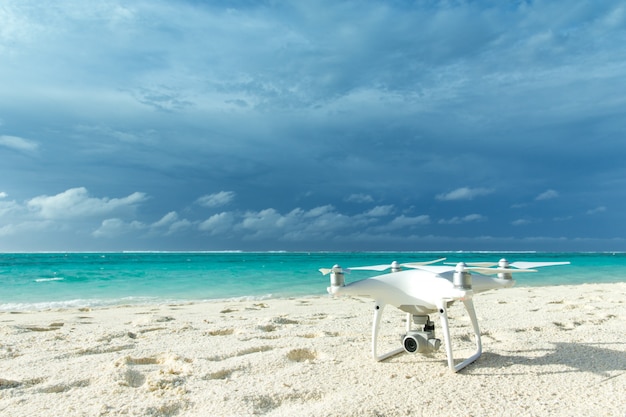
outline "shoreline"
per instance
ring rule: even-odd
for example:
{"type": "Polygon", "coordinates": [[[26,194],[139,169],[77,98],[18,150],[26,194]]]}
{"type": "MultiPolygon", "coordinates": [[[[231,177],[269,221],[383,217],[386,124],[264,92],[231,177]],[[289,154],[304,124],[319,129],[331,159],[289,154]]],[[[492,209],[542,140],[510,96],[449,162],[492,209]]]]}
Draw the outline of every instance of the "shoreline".
{"type": "MultiPolygon", "coordinates": [[[[626,412],[626,283],[520,287],[478,294],[474,299],[482,335],[483,355],[457,375],[447,369],[444,348],[428,356],[403,354],[378,363],[369,356],[373,301],[363,298],[334,299],[324,295],[253,300],[232,300],[53,309],[42,311],[0,312],[0,411],[13,416],[52,415],[79,416],[106,415],[151,416],[256,415],[281,416],[470,415],[474,416],[579,415],[625,416],[626,412]]],[[[462,359],[471,349],[469,322],[460,305],[450,307],[451,335],[456,357],[462,359]]],[[[399,334],[403,332],[404,313],[388,306],[382,319],[381,350],[399,346],[399,334]]],[[[434,318],[438,338],[442,336],[438,318],[434,318]]]]}
{"type": "MultiPolygon", "coordinates": [[[[317,298],[323,298],[329,295],[325,292],[316,294],[277,295],[271,294],[247,295],[221,298],[189,299],[191,298],[171,299],[143,296],[132,296],[119,299],[78,299],[47,301],[32,303],[10,303],[0,304],[0,315],[5,314],[31,313],[86,309],[91,310],[108,309],[122,307],[145,307],[169,305],[207,304],[218,303],[241,302],[260,302],[278,300],[317,298]],[[32,307],[40,304],[42,307],[32,307]]],[[[512,288],[516,289],[574,287],[578,287],[586,285],[603,285],[626,284],[626,280],[622,281],[612,281],[577,283],[560,283],[540,285],[535,285],[517,282],[512,288]]]]}

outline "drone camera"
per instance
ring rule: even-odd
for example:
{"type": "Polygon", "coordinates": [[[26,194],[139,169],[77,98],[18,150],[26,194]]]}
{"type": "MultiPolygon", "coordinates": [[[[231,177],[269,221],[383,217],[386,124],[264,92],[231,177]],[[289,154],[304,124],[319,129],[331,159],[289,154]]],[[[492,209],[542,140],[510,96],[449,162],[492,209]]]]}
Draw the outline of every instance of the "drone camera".
{"type": "Polygon", "coordinates": [[[402,343],[405,351],[409,353],[427,353],[438,350],[441,344],[440,340],[433,337],[433,332],[427,332],[415,330],[406,333],[402,338],[402,343]]]}

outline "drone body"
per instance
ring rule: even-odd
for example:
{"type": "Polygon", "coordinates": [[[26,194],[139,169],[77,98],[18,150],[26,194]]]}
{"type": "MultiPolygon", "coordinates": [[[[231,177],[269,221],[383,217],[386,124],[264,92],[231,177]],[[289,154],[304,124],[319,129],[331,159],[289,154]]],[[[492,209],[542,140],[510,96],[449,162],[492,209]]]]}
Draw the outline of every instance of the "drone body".
{"type": "Polygon", "coordinates": [[[429,265],[442,259],[430,262],[402,264],[402,266],[415,269],[401,271],[399,264],[382,265],[344,269],[337,265],[330,269],[319,269],[323,274],[331,273],[331,285],[327,290],[332,296],[361,296],[371,298],[375,301],[375,306],[372,330],[372,355],[375,360],[380,361],[405,351],[410,352],[428,353],[439,348],[441,341],[435,338],[434,324],[430,319],[429,314],[439,314],[449,367],[454,372],[459,371],[480,357],[482,350],[480,332],[472,298],[474,294],[495,289],[512,287],[515,282],[510,275],[514,272],[536,272],[529,267],[569,264],[569,262],[516,263],[510,264],[504,259],[499,262],[497,268],[490,268],[484,264],[473,266],[460,263],[453,267],[429,265]],[[454,301],[462,301],[472,323],[476,347],[476,351],[469,357],[458,364],[454,363],[453,354],[449,331],[447,310],[454,301]],[[402,347],[380,355],[377,351],[377,339],[383,310],[388,304],[406,312],[406,332],[402,339],[402,347]],[[346,284],[344,278],[344,273],[353,270],[383,270],[390,267],[397,272],[393,272],[346,284]],[[420,328],[412,330],[412,324],[418,324],[420,328]],[[496,278],[481,273],[497,274],[496,278]],[[482,272],[474,276],[470,271],[482,272]],[[510,268],[517,265],[519,269],[510,268]]]}
{"type": "MultiPolygon", "coordinates": [[[[371,298],[380,303],[392,305],[402,310],[401,306],[411,306],[421,310],[427,315],[438,311],[442,302],[442,294],[446,294],[447,298],[460,299],[468,295],[466,289],[456,288],[453,282],[453,274],[447,273],[435,274],[431,272],[422,270],[405,270],[398,272],[394,272],[350,283],[346,285],[332,286],[328,288],[328,292],[333,295],[343,295],[362,296],[371,298]]],[[[493,289],[512,287],[516,281],[510,279],[504,279],[494,278],[482,275],[473,275],[472,280],[473,294],[493,289]]]]}

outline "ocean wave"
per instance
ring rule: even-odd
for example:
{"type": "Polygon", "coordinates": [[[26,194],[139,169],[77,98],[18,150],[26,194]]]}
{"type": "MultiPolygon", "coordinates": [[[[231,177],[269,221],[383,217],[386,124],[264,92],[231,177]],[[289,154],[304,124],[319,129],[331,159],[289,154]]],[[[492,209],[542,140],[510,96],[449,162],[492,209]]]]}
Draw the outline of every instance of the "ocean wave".
{"type": "Polygon", "coordinates": [[[33,280],[36,282],[42,282],[57,281],[61,281],[65,279],[66,278],[60,277],[56,277],[52,278],[40,278],[33,280]]]}
{"type": "Polygon", "coordinates": [[[221,298],[217,298],[196,300],[187,300],[187,302],[231,302],[254,301],[261,301],[276,298],[273,294],[265,294],[263,295],[255,295],[241,296],[221,298]]]}
{"type": "Polygon", "coordinates": [[[266,294],[262,295],[256,295],[220,298],[208,299],[198,299],[184,298],[178,299],[170,298],[148,297],[126,297],[114,299],[78,299],[40,302],[24,303],[6,303],[0,304],[0,312],[13,312],[38,311],[89,308],[108,307],[135,305],[181,304],[211,302],[222,302],[261,301],[275,298],[274,294],[266,294]]]}
{"type": "Polygon", "coordinates": [[[19,311],[40,311],[47,310],[70,309],[98,307],[106,307],[127,305],[155,304],[168,301],[150,297],[125,297],[117,299],[84,299],[62,300],[29,303],[25,302],[6,303],[0,304],[0,312],[19,311]]]}

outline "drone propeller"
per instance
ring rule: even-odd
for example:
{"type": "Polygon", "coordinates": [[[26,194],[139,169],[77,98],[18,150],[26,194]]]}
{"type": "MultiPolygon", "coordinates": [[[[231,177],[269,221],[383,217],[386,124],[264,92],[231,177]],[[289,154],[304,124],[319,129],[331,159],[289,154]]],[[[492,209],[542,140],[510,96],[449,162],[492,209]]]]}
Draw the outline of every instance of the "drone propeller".
{"type": "MultiPolygon", "coordinates": [[[[506,269],[511,267],[520,270],[524,270],[541,267],[550,266],[565,265],[569,265],[571,262],[528,262],[520,261],[509,263],[506,259],[502,259],[498,262],[470,262],[465,264],[470,267],[489,268],[496,266],[506,269]]],[[[511,268],[504,272],[508,273],[511,272],[511,268]]]]}
{"type": "Polygon", "coordinates": [[[401,264],[394,260],[391,264],[373,265],[369,266],[353,267],[348,270],[369,270],[381,272],[386,270],[390,268],[393,270],[398,270],[400,267],[417,268],[420,266],[427,265],[442,261],[447,258],[441,258],[435,260],[420,262],[403,263],[401,264]]]}
{"type": "Polygon", "coordinates": [[[454,265],[447,266],[445,265],[433,265],[415,266],[415,268],[438,274],[454,271],[459,272],[467,271],[470,272],[476,272],[486,274],[511,273],[524,272],[537,272],[537,270],[531,269],[524,269],[498,268],[491,268],[483,266],[473,266],[461,262],[454,265]]]}
{"type": "Polygon", "coordinates": [[[331,268],[320,268],[319,271],[324,275],[326,275],[330,273],[349,273],[351,269],[345,269],[340,266],[336,264],[331,268]]]}
{"type": "Polygon", "coordinates": [[[570,263],[569,261],[561,262],[528,262],[519,261],[508,264],[513,267],[523,269],[543,267],[548,266],[569,265],[570,263]]]}
{"type": "Polygon", "coordinates": [[[502,273],[507,274],[513,273],[528,272],[539,272],[535,269],[522,269],[500,268],[493,268],[477,267],[469,266],[466,270],[478,272],[484,274],[498,274],[502,273]]]}

